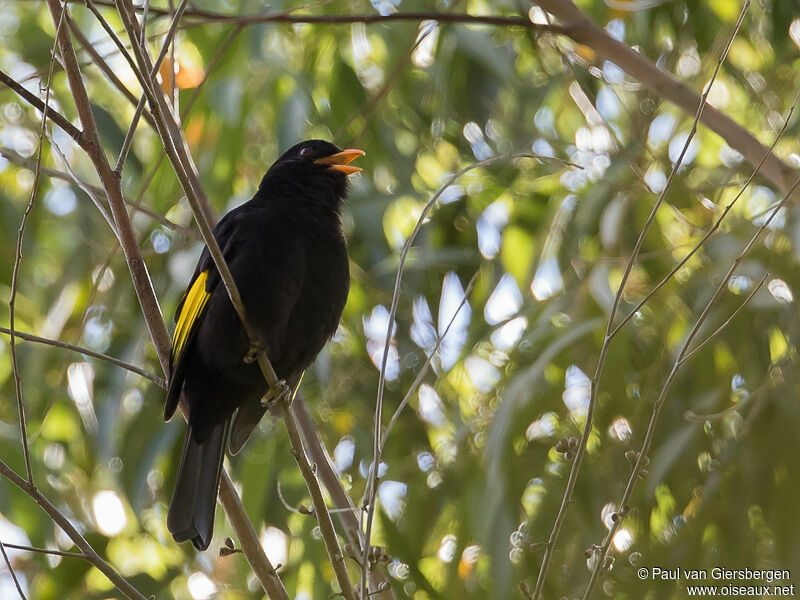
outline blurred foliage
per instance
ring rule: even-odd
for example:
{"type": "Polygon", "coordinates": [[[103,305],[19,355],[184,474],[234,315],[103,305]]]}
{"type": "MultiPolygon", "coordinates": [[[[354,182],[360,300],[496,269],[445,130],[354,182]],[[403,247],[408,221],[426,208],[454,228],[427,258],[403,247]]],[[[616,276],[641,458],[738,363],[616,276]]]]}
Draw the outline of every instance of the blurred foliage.
{"type": "MultiPolygon", "coordinates": [[[[183,125],[208,195],[219,215],[250,197],[265,169],[285,147],[305,137],[322,137],[367,150],[343,217],[352,261],[352,287],[339,332],[303,380],[303,392],[356,505],[361,499],[369,460],[378,372],[399,252],[425,204],[452,172],[488,156],[531,151],[565,160],[503,160],[465,174],[438,202],[408,257],[390,359],[385,413],[393,413],[477,270],[477,282],[426,379],[388,438],[375,539],[392,557],[389,570],[398,599],[519,598],[518,583],[535,578],[562,494],[570,464],[555,448],[561,438],[579,436],[610,305],[635,240],[691,128],[691,118],[595,56],[591,49],[519,28],[394,22],[370,25],[202,24],[180,30],[174,57],[180,107],[198,95],[183,125]]],[[[792,205],[777,217],[737,272],[703,329],[701,339],[723,323],[765,273],[768,282],[735,319],[681,369],[657,425],[647,479],[640,481],[596,598],[684,597],[672,582],[641,582],[638,566],[788,568],[800,565],[798,349],[800,332],[793,292],[800,289],[800,222],[792,205]]],[[[181,444],[183,424],[162,422],[163,391],[150,382],[105,363],[42,345],[17,342],[36,484],[145,595],[180,598],[262,598],[242,554],[219,558],[217,550],[232,531],[220,509],[213,548],[202,555],[171,542],[164,520],[181,444]]],[[[580,596],[588,578],[586,548],[601,542],[631,470],[625,452],[639,449],[655,400],[690,327],[736,256],[781,194],[758,176],[713,237],[624,328],[611,346],[601,383],[590,444],[545,588],[546,597],[580,596]]],[[[71,182],[44,176],[25,236],[17,310],[18,329],[87,346],[160,371],[115,237],[85,194],[71,182]]],[[[328,598],[333,575],[312,518],[287,511],[277,492],[295,506],[309,501],[280,423],[265,421],[245,452],[229,461],[245,505],[289,591],[298,598],[328,598]]],[[[769,145],[800,88],[800,13],[794,0],[753,3],[709,99],[769,145]]],[[[696,243],[753,170],[716,135],[702,126],[646,240],[622,300],[625,315],[696,243]]],[[[608,31],[699,91],[708,80],[741,6],[737,0],[630,3],[585,0],[578,5],[608,31]]],[[[133,219],[164,314],[170,318],[200,250],[190,212],[155,133],[142,122],[121,182],[127,195],[181,226],[177,230],[138,212],[133,219]]],[[[0,98],[0,241],[0,321],[6,322],[17,229],[31,190],[40,116],[6,88],[0,98]]],[[[55,29],[42,3],[5,0],[0,3],[0,66],[36,94],[47,67],[55,29]]],[[[102,575],[80,560],[8,550],[30,599],[121,598],[102,575]]],[[[24,493],[2,480],[0,487],[0,540],[68,550],[71,543],[24,493]]],[[[305,13],[334,14],[429,10],[543,17],[523,1],[340,0],[308,6],[305,13]]],[[[108,154],[115,158],[134,110],[82,53],[86,81],[108,154]]],[[[0,338],[0,457],[24,474],[8,341],[0,338]]],[[[133,75],[86,7],[72,3],[73,20],[136,96],[140,91],[133,75]]],[[[78,179],[98,183],[86,156],[56,127],[44,146],[44,166],[65,171],[52,143],[58,144],[78,179]]],[[[274,13],[300,7],[300,3],[197,0],[196,7],[233,14],[274,13]]],[[[800,127],[794,118],[775,151],[797,167],[800,127]]],[[[65,76],[56,66],[52,105],[76,119],[65,76]]],[[[156,44],[169,21],[156,15],[147,28],[156,44]]],[[[16,597],[7,571],[1,572],[0,597],[16,597]]],[[[102,9],[114,29],[122,30],[115,11],[102,9]]]]}

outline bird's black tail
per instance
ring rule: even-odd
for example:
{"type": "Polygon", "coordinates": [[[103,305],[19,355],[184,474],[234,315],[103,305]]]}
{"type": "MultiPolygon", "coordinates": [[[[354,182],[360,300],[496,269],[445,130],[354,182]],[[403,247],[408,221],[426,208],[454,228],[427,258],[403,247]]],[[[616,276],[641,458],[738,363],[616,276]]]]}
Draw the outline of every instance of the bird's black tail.
{"type": "Polygon", "coordinates": [[[212,536],[216,501],[229,427],[229,420],[214,426],[209,435],[202,442],[198,442],[190,424],[187,429],[176,482],[170,503],[167,521],[168,528],[176,542],[180,543],[190,539],[197,550],[205,550],[209,546],[212,536]]]}

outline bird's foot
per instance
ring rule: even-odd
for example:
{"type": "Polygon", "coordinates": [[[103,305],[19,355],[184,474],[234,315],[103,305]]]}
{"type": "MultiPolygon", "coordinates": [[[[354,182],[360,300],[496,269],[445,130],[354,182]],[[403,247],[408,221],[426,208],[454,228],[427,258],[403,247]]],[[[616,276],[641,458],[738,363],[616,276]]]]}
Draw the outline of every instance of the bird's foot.
{"type": "Polygon", "coordinates": [[[268,409],[278,408],[282,406],[289,407],[292,401],[292,390],[288,385],[285,380],[279,380],[274,388],[273,388],[268,395],[268,399],[262,401],[263,406],[268,409]]]}
{"type": "Polygon", "coordinates": [[[250,344],[249,349],[243,360],[246,364],[250,364],[256,361],[259,353],[264,349],[263,344],[259,341],[251,341],[250,344]]]}

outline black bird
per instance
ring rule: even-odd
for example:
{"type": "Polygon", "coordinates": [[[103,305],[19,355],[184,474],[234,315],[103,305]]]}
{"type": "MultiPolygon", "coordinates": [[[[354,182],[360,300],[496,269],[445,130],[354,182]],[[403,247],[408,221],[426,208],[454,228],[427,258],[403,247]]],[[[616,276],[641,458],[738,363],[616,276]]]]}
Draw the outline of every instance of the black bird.
{"type": "MultiPolygon", "coordinates": [[[[242,298],[245,310],[278,376],[295,392],[303,373],[336,330],[349,291],[349,268],[340,216],[347,189],[346,177],[361,170],[348,163],[365,153],[360,150],[342,150],[324,140],[309,140],[291,147],[268,169],[252,199],[225,215],[213,232],[242,298]]],[[[182,395],[189,411],[188,426],[166,524],[177,543],[190,540],[198,550],[205,550],[211,541],[216,500],[227,440],[232,454],[239,452],[267,409],[262,400],[269,389],[256,362],[247,359],[252,348],[207,248],[203,250],[189,286],[176,310],[165,418],[170,420],[182,395]]]]}

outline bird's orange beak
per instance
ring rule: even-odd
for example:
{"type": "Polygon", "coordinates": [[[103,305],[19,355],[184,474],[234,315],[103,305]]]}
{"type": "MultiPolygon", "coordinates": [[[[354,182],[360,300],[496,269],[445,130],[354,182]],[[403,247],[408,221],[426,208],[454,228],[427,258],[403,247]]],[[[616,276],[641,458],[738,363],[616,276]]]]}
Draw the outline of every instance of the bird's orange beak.
{"type": "Polygon", "coordinates": [[[345,149],[343,151],[315,160],[315,164],[326,165],[330,165],[329,170],[334,170],[348,175],[360,172],[362,169],[348,164],[359,157],[365,155],[365,152],[359,149],[345,149]]]}

